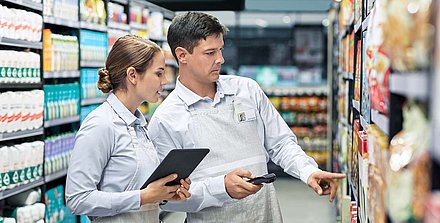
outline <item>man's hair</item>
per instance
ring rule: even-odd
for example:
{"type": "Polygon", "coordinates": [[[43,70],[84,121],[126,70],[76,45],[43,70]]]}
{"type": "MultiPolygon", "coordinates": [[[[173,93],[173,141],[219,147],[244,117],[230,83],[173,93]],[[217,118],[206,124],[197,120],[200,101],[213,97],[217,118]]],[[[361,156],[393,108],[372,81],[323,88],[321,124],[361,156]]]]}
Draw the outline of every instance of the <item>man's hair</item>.
{"type": "Polygon", "coordinates": [[[173,19],[168,31],[167,40],[173,55],[177,61],[177,57],[174,50],[178,47],[182,47],[189,51],[192,55],[194,47],[196,47],[201,39],[207,40],[206,38],[213,35],[217,37],[221,34],[228,32],[228,28],[219,22],[217,18],[213,16],[204,13],[198,12],[188,12],[177,16],[173,19]]]}

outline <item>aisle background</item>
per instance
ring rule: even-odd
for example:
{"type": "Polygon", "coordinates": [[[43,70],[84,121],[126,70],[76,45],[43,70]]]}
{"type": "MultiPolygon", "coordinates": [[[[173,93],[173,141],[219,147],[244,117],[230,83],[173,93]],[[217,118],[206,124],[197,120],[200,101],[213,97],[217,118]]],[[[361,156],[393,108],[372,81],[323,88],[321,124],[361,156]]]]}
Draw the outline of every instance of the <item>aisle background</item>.
{"type": "MultiPolygon", "coordinates": [[[[282,212],[284,223],[291,223],[295,222],[300,223],[332,223],[336,222],[336,211],[333,204],[329,203],[328,197],[321,197],[316,194],[306,185],[303,182],[292,177],[278,178],[274,183],[276,190],[282,212]]],[[[163,223],[182,223],[185,218],[185,213],[171,213],[164,219],[163,223]]]]}

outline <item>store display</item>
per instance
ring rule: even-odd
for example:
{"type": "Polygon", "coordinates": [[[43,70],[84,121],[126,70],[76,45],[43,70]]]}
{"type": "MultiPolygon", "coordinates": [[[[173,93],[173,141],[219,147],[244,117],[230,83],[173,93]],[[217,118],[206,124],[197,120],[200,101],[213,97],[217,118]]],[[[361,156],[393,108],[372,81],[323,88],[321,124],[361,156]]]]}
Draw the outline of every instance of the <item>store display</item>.
{"type": "Polygon", "coordinates": [[[106,10],[105,1],[101,0],[80,0],[80,20],[83,21],[96,24],[102,25],[106,25],[106,18],[107,14],[106,10]]]}
{"type": "Polygon", "coordinates": [[[0,28],[0,38],[2,37],[19,40],[24,40],[34,42],[41,42],[41,37],[43,20],[42,16],[35,13],[26,11],[19,9],[9,8],[5,6],[0,5],[0,13],[2,22],[2,26],[0,28]]]}
{"type": "Polygon", "coordinates": [[[55,34],[49,29],[44,29],[43,34],[43,68],[44,72],[63,71],[75,71],[79,69],[79,44],[77,36],[72,36],[55,34]]]}
{"type": "Polygon", "coordinates": [[[421,0],[417,1],[411,0],[387,0],[386,7],[383,12],[385,17],[384,21],[381,25],[383,26],[383,50],[391,62],[391,66],[394,71],[411,71],[421,69],[425,69],[429,66],[430,56],[430,50],[433,44],[432,40],[434,32],[433,27],[430,23],[432,12],[432,0],[421,0]]]}
{"type": "Polygon", "coordinates": [[[238,72],[240,76],[244,76],[256,80],[258,84],[262,87],[282,87],[287,86],[291,87],[298,86],[313,86],[322,85],[323,81],[321,75],[321,69],[317,68],[303,69],[299,70],[297,67],[293,66],[240,66],[239,70],[238,72]]]}
{"type": "Polygon", "coordinates": [[[98,69],[86,68],[82,68],[80,71],[81,94],[81,99],[101,98],[105,96],[97,87],[96,84],[98,81],[99,76],[98,75],[98,69]]]}
{"type": "Polygon", "coordinates": [[[32,52],[24,52],[8,50],[0,50],[0,84],[5,83],[40,83],[40,55],[32,52]]]}
{"type": "Polygon", "coordinates": [[[0,93],[0,133],[21,131],[35,129],[40,128],[43,124],[44,93],[43,91],[39,90],[29,91],[7,92],[0,93]]]}
{"type": "Polygon", "coordinates": [[[390,216],[394,221],[403,222],[413,219],[421,220],[423,216],[423,211],[424,197],[426,197],[429,190],[429,175],[425,174],[430,172],[426,159],[422,154],[427,152],[429,139],[426,134],[429,130],[429,126],[423,113],[418,106],[414,104],[409,104],[403,110],[404,121],[402,131],[395,135],[391,142],[389,159],[390,173],[388,190],[389,204],[388,204],[390,216]],[[402,185],[406,185],[404,188],[402,185]]]}
{"type": "Polygon", "coordinates": [[[42,177],[43,167],[43,163],[44,143],[41,141],[37,141],[33,142],[29,142],[15,145],[11,146],[6,146],[0,147],[0,154],[2,154],[0,161],[0,174],[2,179],[0,182],[1,184],[0,191],[2,190],[11,189],[38,179],[42,177]]]}
{"type": "Polygon", "coordinates": [[[131,4],[130,7],[130,18],[131,34],[137,35],[144,38],[148,38],[150,34],[151,30],[149,29],[150,17],[149,19],[150,14],[150,10],[146,7],[141,5],[135,4],[131,4]]]}
{"type": "Polygon", "coordinates": [[[139,22],[144,37],[148,37],[151,29],[159,29],[154,31],[159,45],[164,47],[167,57],[166,75],[170,82],[166,87],[168,91],[172,90],[177,66],[164,38],[173,15],[169,13],[165,16],[161,7],[141,2],[119,3],[100,0],[26,0],[22,1],[2,1],[0,7],[0,45],[5,46],[0,51],[0,107],[0,222],[76,222],[79,218],[72,216],[64,205],[64,192],[62,187],[53,188],[54,183],[62,182],[66,174],[77,128],[79,119],[83,119],[106,98],[96,87],[98,67],[103,67],[108,51],[119,37],[137,31],[136,21],[126,17],[132,14],[131,7],[142,3],[139,22]],[[41,190],[45,193],[46,209],[46,217],[44,213],[44,204],[34,203],[41,200],[41,190]],[[104,26],[108,22],[108,32],[97,32],[92,30],[107,30],[104,26]],[[37,190],[26,191],[29,187],[37,190]],[[149,20],[151,12],[154,19],[149,20]],[[18,194],[11,197],[11,193],[18,194]]]}
{"type": "Polygon", "coordinates": [[[67,170],[68,164],[70,159],[71,153],[73,149],[76,132],[67,132],[47,137],[45,140],[45,160],[44,165],[45,175],[49,175],[63,170],[67,170]]]}
{"type": "Polygon", "coordinates": [[[46,211],[46,216],[45,218],[46,222],[51,223],[72,223],[76,222],[75,216],[71,215],[70,213],[65,205],[64,198],[65,195],[64,190],[64,186],[60,185],[47,191],[46,191],[45,195],[46,211]]]}
{"type": "Polygon", "coordinates": [[[107,34],[105,33],[98,32],[86,30],[80,30],[80,48],[81,62],[93,62],[101,64],[100,66],[104,65],[107,54],[107,34]]]}
{"type": "Polygon", "coordinates": [[[367,54],[366,63],[367,69],[371,108],[372,108],[384,114],[388,114],[390,97],[389,88],[390,60],[384,51],[383,45],[384,41],[384,24],[386,20],[386,5],[384,0],[377,0],[374,8],[371,13],[368,27],[372,27],[367,30],[367,37],[366,42],[367,54]]]}
{"type": "Polygon", "coordinates": [[[109,23],[114,23],[127,24],[127,15],[124,11],[124,6],[115,3],[109,2],[107,6],[108,7],[109,15],[109,23]]]}
{"type": "Polygon", "coordinates": [[[148,30],[150,31],[149,33],[149,37],[152,39],[160,39],[164,38],[164,16],[162,12],[153,11],[155,12],[151,12],[148,21],[148,26],[149,26],[148,30]]]}
{"type": "Polygon", "coordinates": [[[42,203],[36,203],[31,205],[20,207],[11,208],[11,209],[8,208],[3,211],[5,215],[6,215],[15,219],[17,223],[44,223],[45,210],[46,206],[42,203]]]}
{"type": "Polygon", "coordinates": [[[43,13],[45,17],[48,16],[67,20],[74,21],[78,21],[78,9],[79,11],[78,4],[78,0],[43,0],[43,13]]]}
{"type": "Polygon", "coordinates": [[[73,84],[50,85],[44,85],[45,101],[45,121],[50,120],[63,118],[75,116],[79,114],[80,89],[78,83],[71,83],[73,84]]]}
{"type": "MultiPolygon", "coordinates": [[[[334,170],[341,170],[348,175],[348,192],[340,191],[342,198],[349,194],[357,212],[353,216],[352,222],[385,222],[422,222],[427,220],[426,205],[432,179],[431,174],[431,158],[427,150],[431,146],[429,121],[426,111],[430,106],[426,99],[414,98],[409,94],[390,92],[390,77],[396,72],[414,72],[418,75],[427,75],[433,38],[432,13],[431,9],[433,2],[429,0],[411,1],[377,0],[342,0],[333,10],[339,13],[339,20],[333,21],[336,25],[329,30],[333,32],[333,37],[336,41],[332,55],[334,78],[331,83],[334,87],[332,97],[337,104],[331,107],[336,114],[332,119],[334,128],[331,130],[333,163],[334,170]],[[354,24],[346,18],[354,12],[354,24]],[[354,78],[350,77],[353,71],[354,78]]],[[[410,81],[408,85],[418,88],[431,88],[410,81]]],[[[346,210],[340,210],[341,217],[347,219],[346,210]]]]}

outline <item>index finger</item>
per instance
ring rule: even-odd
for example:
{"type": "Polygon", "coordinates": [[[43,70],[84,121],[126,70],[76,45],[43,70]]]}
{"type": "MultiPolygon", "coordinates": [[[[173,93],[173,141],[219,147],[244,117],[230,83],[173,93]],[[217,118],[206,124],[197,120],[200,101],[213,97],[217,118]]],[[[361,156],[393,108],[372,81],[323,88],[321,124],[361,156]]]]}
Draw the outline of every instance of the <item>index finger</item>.
{"type": "Polygon", "coordinates": [[[325,178],[330,179],[342,179],[346,177],[346,175],[342,173],[330,173],[326,174],[325,178]]]}

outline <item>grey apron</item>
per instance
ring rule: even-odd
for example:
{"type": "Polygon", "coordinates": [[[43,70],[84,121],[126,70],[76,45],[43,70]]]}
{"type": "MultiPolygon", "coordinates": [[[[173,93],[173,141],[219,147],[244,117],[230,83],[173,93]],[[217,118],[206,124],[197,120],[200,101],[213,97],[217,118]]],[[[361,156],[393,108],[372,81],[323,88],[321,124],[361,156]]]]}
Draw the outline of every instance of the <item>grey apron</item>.
{"type": "MultiPolygon", "coordinates": [[[[155,163],[155,166],[158,166],[160,162],[153,144],[150,140],[143,140],[140,144],[137,136],[134,127],[130,126],[126,123],[127,128],[132,140],[133,147],[136,153],[137,161],[137,165],[136,170],[133,177],[124,191],[138,190],[142,185],[142,180],[139,180],[140,171],[144,171],[148,168],[146,164],[151,162],[155,163]]],[[[114,216],[104,217],[99,217],[92,222],[103,223],[159,223],[159,206],[158,202],[153,204],[146,204],[141,206],[139,210],[119,214],[114,216]]],[[[136,126],[140,128],[147,137],[147,132],[144,126],[138,126],[136,126]]],[[[148,178],[144,177],[145,181],[148,178]]],[[[150,170],[151,172],[154,170],[150,170]]]]}
{"type": "MultiPolygon", "coordinates": [[[[256,176],[262,175],[267,173],[266,153],[258,137],[256,117],[257,113],[256,109],[242,106],[238,98],[235,98],[230,105],[223,108],[199,109],[197,110],[189,109],[194,127],[196,147],[209,147],[211,151],[194,172],[191,176],[193,181],[201,180],[207,177],[214,177],[227,174],[231,171],[239,168],[249,170],[256,176]]],[[[195,223],[222,222],[226,223],[247,222],[274,222],[279,223],[283,221],[280,208],[277,200],[274,185],[268,184],[255,194],[240,200],[233,200],[224,204],[222,207],[208,207],[196,213],[187,213],[187,223],[195,223]]]]}

